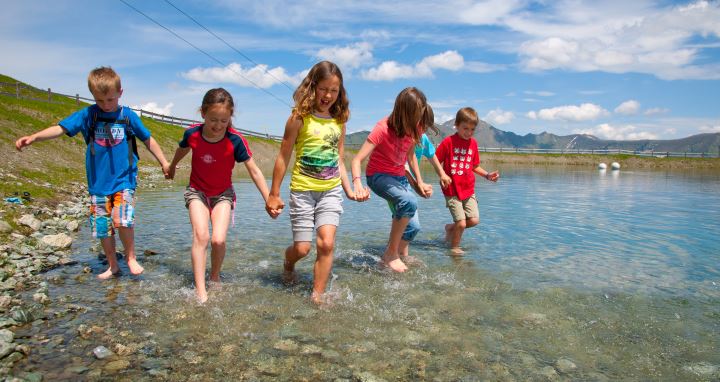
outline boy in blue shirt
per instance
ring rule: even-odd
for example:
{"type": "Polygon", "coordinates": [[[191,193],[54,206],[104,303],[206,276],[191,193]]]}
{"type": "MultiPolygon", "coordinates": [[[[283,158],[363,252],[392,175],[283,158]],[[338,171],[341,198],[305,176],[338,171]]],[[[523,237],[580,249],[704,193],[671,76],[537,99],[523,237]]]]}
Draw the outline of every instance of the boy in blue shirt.
{"type": "Polygon", "coordinates": [[[140,275],[144,269],[137,261],[134,244],[134,197],[138,170],[137,163],[138,159],[135,137],[142,141],[161,166],[164,174],[168,173],[169,165],[160,147],[144,126],[138,116],[130,108],[118,105],[123,91],[119,77],[111,67],[100,67],[91,71],[88,77],[88,86],[96,103],[72,114],[55,125],[30,135],[19,138],[15,143],[18,150],[37,142],[58,138],[64,134],[73,137],[80,131],[88,145],[86,152],[86,172],[90,197],[90,219],[93,237],[99,238],[110,267],[106,271],[98,275],[98,279],[107,279],[118,274],[120,270],[116,255],[114,232],[114,228],[118,228],[120,239],[123,245],[129,270],[134,275],[140,275]]]}

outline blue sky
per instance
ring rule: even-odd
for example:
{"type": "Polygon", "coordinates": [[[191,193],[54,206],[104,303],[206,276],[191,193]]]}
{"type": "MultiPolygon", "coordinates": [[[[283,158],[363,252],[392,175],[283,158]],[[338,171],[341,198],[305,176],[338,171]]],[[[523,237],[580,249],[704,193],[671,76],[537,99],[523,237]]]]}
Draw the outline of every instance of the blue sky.
{"type": "Polygon", "coordinates": [[[41,88],[87,96],[86,75],[95,66],[110,65],[121,74],[124,90],[122,104],[199,120],[198,108],[205,90],[219,86],[229,89],[236,100],[235,126],[281,135],[290,108],[292,91],[307,71],[318,60],[329,59],[341,66],[351,103],[350,132],[371,129],[375,122],[390,112],[396,93],[410,85],[424,90],[440,123],[451,119],[459,107],[472,106],[482,118],[498,128],[520,134],[547,132],[558,134],[586,133],[607,139],[673,139],[706,132],[720,132],[720,10],[719,2],[623,1],[424,0],[368,1],[187,1],[126,1],[214,57],[215,61],[119,1],[58,0],[51,2],[4,2],[0,22],[0,72],[41,88]],[[173,4],[229,43],[233,50],[175,9],[173,4]]]}

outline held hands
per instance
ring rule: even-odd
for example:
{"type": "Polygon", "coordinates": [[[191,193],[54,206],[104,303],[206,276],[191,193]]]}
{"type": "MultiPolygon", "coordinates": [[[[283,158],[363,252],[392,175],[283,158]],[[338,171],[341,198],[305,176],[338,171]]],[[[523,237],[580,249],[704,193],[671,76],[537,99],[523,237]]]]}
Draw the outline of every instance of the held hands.
{"type": "Polygon", "coordinates": [[[161,165],[162,169],[165,179],[169,180],[174,178],[175,170],[175,166],[170,167],[170,164],[166,163],[161,165]]]}
{"type": "Polygon", "coordinates": [[[497,181],[500,177],[500,175],[498,171],[497,170],[486,174],[485,178],[490,181],[497,182],[497,181]]]}
{"type": "Polygon", "coordinates": [[[367,201],[370,197],[370,192],[368,188],[363,186],[361,180],[357,177],[353,182],[352,189],[353,187],[352,195],[347,193],[348,198],[355,201],[362,202],[367,201]]]}
{"type": "Polygon", "coordinates": [[[420,192],[420,195],[425,198],[430,198],[433,192],[433,189],[431,184],[427,184],[423,182],[418,182],[418,188],[420,192]]]}
{"type": "Polygon", "coordinates": [[[271,218],[276,219],[281,213],[285,205],[281,198],[278,196],[273,195],[269,195],[266,204],[265,208],[267,212],[271,218]]]}

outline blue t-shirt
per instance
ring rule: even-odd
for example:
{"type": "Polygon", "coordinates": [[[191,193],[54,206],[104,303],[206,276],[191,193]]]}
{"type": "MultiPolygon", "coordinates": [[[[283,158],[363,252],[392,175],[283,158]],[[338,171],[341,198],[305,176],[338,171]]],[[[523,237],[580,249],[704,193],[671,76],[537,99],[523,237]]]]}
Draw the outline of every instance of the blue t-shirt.
{"type": "Polygon", "coordinates": [[[137,181],[137,156],[133,155],[132,163],[129,163],[128,145],[124,123],[120,123],[127,117],[129,122],[129,128],[139,141],[143,142],[150,138],[150,132],[145,128],[137,114],[127,107],[119,107],[117,111],[105,114],[97,105],[92,105],[72,114],[59,122],[60,126],[67,130],[67,135],[71,137],[81,132],[86,142],[89,138],[89,132],[94,120],[94,115],[97,115],[95,126],[95,137],[94,142],[90,142],[86,151],[86,173],[90,195],[106,196],[125,189],[135,189],[137,181]],[[94,145],[94,156],[91,151],[90,145],[94,145]],[[117,122],[104,122],[108,120],[114,120],[117,122]]]}
{"type": "Polygon", "coordinates": [[[427,157],[428,159],[432,158],[435,154],[435,148],[432,142],[425,133],[421,138],[421,143],[415,146],[415,154],[419,163],[423,156],[427,157]]]}

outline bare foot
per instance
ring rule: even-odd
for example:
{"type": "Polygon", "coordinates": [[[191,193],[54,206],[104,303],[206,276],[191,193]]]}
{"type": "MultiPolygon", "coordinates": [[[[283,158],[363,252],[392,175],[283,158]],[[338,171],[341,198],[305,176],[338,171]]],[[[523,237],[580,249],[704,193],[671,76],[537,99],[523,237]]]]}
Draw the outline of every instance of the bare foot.
{"type": "Polygon", "coordinates": [[[326,293],[320,293],[313,291],[311,295],[311,300],[318,308],[323,309],[331,308],[334,304],[334,300],[331,295],[332,294],[326,293]]]}
{"type": "Polygon", "coordinates": [[[133,259],[128,258],[127,262],[129,270],[132,275],[139,275],[143,273],[144,269],[137,261],[137,260],[133,258],[133,259]]]}
{"type": "Polygon", "coordinates": [[[413,266],[417,265],[421,266],[425,264],[423,261],[418,258],[414,256],[400,256],[400,260],[405,264],[409,266],[413,266]]]}
{"type": "Polygon", "coordinates": [[[98,275],[97,278],[101,280],[105,280],[110,278],[114,276],[118,276],[122,274],[119,268],[113,271],[112,268],[108,268],[106,271],[98,275]]]}
{"type": "Polygon", "coordinates": [[[222,290],[222,284],[219,280],[217,281],[213,280],[209,280],[208,283],[208,290],[213,291],[218,291],[222,290]]]}
{"type": "Polygon", "coordinates": [[[460,256],[464,254],[465,252],[459,247],[450,248],[450,254],[456,256],[460,256]]]}
{"type": "Polygon", "coordinates": [[[298,276],[294,269],[294,265],[285,260],[283,266],[282,280],[285,285],[295,285],[298,281],[298,276]]]}
{"type": "Polygon", "coordinates": [[[196,298],[199,304],[203,304],[208,300],[208,296],[206,291],[201,291],[197,289],[196,290],[196,298]]]}
{"type": "Polygon", "coordinates": [[[399,259],[401,258],[396,257],[392,259],[386,259],[384,255],[383,258],[379,261],[378,265],[382,268],[386,267],[391,269],[392,271],[400,273],[407,271],[408,267],[399,259]]]}

